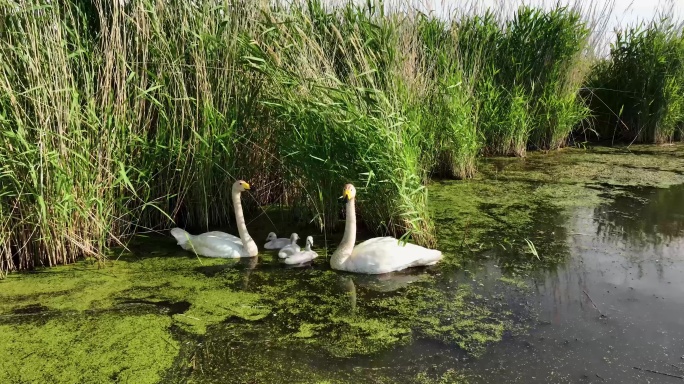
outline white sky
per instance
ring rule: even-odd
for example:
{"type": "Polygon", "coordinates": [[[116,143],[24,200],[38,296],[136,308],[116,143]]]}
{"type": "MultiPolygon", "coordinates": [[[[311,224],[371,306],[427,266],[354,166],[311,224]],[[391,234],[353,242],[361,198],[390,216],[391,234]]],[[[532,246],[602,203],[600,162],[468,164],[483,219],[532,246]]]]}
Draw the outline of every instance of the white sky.
{"type": "Polygon", "coordinates": [[[672,10],[672,16],[684,20],[684,0],[414,0],[409,2],[426,10],[430,9],[441,15],[447,9],[462,8],[470,8],[470,4],[474,3],[481,7],[485,7],[513,9],[521,4],[540,5],[548,7],[560,2],[562,4],[578,4],[585,9],[589,6],[600,8],[612,6],[612,14],[607,26],[612,31],[616,26],[634,23],[640,20],[651,20],[661,10],[672,10]]]}
{"type": "MultiPolygon", "coordinates": [[[[601,44],[595,47],[598,54],[607,54],[608,44],[615,40],[614,28],[623,27],[642,21],[650,22],[656,16],[663,13],[669,15],[678,22],[684,22],[684,0],[385,0],[390,4],[402,4],[401,8],[408,6],[413,9],[417,8],[424,12],[433,11],[438,17],[455,10],[460,10],[469,13],[473,8],[481,10],[488,8],[499,11],[504,15],[511,15],[520,5],[524,4],[549,8],[559,3],[565,5],[576,6],[582,9],[584,16],[591,12],[595,15],[603,15],[603,33],[600,40],[594,40],[594,44],[601,44]],[[609,15],[608,20],[604,18],[609,15]]],[[[352,0],[359,4],[365,4],[367,0],[352,0]]],[[[344,0],[327,0],[333,3],[346,1],[344,0]]],[[[596,32],[601,32],[600,28],[595,28],[596,32]]]]}
{"type": "Polygon", "coordinates": [[[612,21],[616,25],[621,22],[624,23],[632,23],[640,19],[651,20],[657,12],[659,2],[662,8],[667,9],[672,6],[672,14],[675,18],[684,19],[684,0],[661,2],[654,0],[616,0],[612,21]]]}

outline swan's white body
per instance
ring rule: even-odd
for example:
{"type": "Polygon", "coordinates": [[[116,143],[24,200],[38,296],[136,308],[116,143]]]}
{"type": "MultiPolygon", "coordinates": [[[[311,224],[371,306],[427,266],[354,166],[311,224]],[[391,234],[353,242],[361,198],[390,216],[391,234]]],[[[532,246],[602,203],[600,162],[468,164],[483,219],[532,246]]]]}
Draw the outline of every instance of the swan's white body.
{"type": "Polygon", "coordinates": [[[343,239],[331,258],[331,265],[333,269],[357,273],[370,274],[382,274],[405,269],[410,267],[434,265],[442,259],[442,252],[409,243],[403,243],[392,237],[378,237],[367,240],[355,246],[356,230],[355,201],[355,190],[352,184],[347,184],[343,192],[347,199],[346,208],[346,221],[343,239]]]}
{"type": "Polygon", "coordinates": [[[297,252],[285,258],[284,262],[289,265],[296,265],[305,263],[313,260],[318,257],[318,254],[310,249],[313,244],[313,240],[312,236],[307,236],[305,250],[297,252]]]}
{"type": "Polygon", "coordinates": [[[299,238],[298,234],[294,233],[293,233],[290,238],[290,244],[286,245],[286,246],[281,248],[278,253],[279,258],[285,258],[301,250],[301,247],[298,245],[296,243],[299,238]]]}
{"type": "Polygon", "coordinates": [[[216,231],[212,231],[197,235],[192,235],[180,228],[172,228],[171,233],[183,249],[192,251],[199,255],[218,258],[233,258],[252,257],[258,255],[258,247],[247,231],[242,210],[240,195],[242,191],[249,189],[249,184],[240,180],[233,185],[232,194],[234,208],[238,230],[240,237],[235,236],[224,232],[216,231]]]}
{"type": "Polygon", "coordinates": [[[274,249],[280,249],[290,244],[290,239],[286,238],[277,238],[277,236],[274,232],[270,232],[267,237],[267,241],[264,246],[265,249],[273,250],[274,249]]]}
{"type": "Polygon", "coordinates": [[[180,228],[172,228],[171,233],[176,239],[181,247],[185,250],[192,251],[202,256],[220,258],[231,258],[252,257],[249,253],[243,246],[239,238],[237,242],[228,234],[224,232],[215,231],[204,233],[197,235],[192,235],[180,228]]]}

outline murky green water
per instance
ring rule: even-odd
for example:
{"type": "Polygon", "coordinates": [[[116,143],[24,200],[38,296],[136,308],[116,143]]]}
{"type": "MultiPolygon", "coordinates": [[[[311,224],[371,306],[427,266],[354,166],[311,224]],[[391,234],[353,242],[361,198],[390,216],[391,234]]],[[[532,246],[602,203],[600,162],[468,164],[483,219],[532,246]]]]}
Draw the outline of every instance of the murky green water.
{"type": "MultiPolygon", "coordinates": [[[[141,238],[132,255],[124,255],[102,270],[86,263],[27,274],[14,274],[0,284],[0,382],[192,382],[203,383],[340,382],[490,383],[679,382],[684,374],[684,162],[684,147],[633,147],[631,152],[615,149],[570,150],[548,155],[535,154],[526,159],[492,159],[481,165],[482,172],[475,180],[436,182],[430,188],[431,204],[445,261],[441,265],[382,276],[362,276],[331,271],[324,255],[305,268],[285,268],[272,253],[251,260],[229,261],[197,258],[177,249],[170,237],[141,238]]],[[[256,220],[249,230],[257,240],[273,229],[256,220]]],[[[314,247],[323,255],[326,237],[317,234],[314,247]]],[[[333,250],[338,238],[329,234],[327,241],[333,250]]],[[[300,236],[312,231],[298,228],[300,236]]]]}

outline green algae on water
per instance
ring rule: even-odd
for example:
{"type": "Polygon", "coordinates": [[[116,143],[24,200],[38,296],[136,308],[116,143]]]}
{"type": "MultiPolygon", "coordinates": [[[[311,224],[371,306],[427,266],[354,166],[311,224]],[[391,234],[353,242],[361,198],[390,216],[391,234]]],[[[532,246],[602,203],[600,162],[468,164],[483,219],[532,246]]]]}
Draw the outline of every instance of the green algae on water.
{"type": "Polygon", "coordinates": [[[323,350],[330,356],[342,358],[360,355],[370,355],[407,344],[419,336],[442,341],[448,345],[455,345],[472,354],[479,354],[487,344],[499,340],[512,321],[506,313],[498,313],[465,285],[446,292],[435,286],[436,281],[424,273],[411,279],[409,273],[401,273],[394,276],[395,280],[404,282],[403,286],[394,284],[395,291],[385,291],[379,283],[380,278],[390,281],[391,277],[351,276],[330,271],[311,270],[297,280],[283,276],[256,272],[251,276],[262,293],[263,302],[273,309],[272,316],[268,316],[268,323],[281,330],[279,340],[292,344],[302,343],[323,350]]]}
{"type": "Polygon", "coordinates": [[[259,320],[270,314],[270,309],[259,303],[259,295],[242,292],[235,292],[224,289],[208,289],[196,293],[188,298],[192,304],[191,308],[183,314],[176,314],[172,317],[180,327],[193,333],[203,334],[206,333],[206,325],[215,324],[233,316],[245,320],[259,320]]]}
{"type": "Polygon", "coordinates": [[[448,255],[443,267],[459,269],[467,259],[487,257],[486,253],[493,254],[504,271],[519,273],[552,267],[565,259],[568,253],[565,224],[569,210],[580,207],[593,207],[608,203],[624,189],[639,186],[665,187],[684,183],[684,145],[666,146],[632,146],[628,148],[591,147],[587,149],[569,148],[547,154],[536,152],[523,159],[515,158],[492,158],[483,160],[477,177],[471,180],[433,182],[430,190],[432,215],[436,224],[438,247],[448,255]],[[539,258],[532,256],[525,240],[529,240],[537,249],[539,258]]]}
{"type": "Polygon", "coordinates": [[[179,348],[178,343],[166,332],[172,321],[169,317],[151,314],[139,315],[104,313],[95,315],[67,315],[54,317],[41,324],[31,322],[0,324],[0,332],[3,336],[0,345],[0,382],[6,383],[21,382],[45,383],[50,382],[66,383],[97,382],[158,383],[164,370],[170,367],[179,348]]]}
{"type": "Polygon", "coordinates": [[[164,371],[170,369],[180,348],[170,330],[174,326],[198,335],[204,333],[207,326],[234,317],[248,321],[262,319],[271,310],[258,303],[258,295],[228,288],[233,284],[237,284],[242,276],[237,272],[222,273],[219,278],[209,278],[196,270],[201,267],[226,265],[224,260],[206,259],[199,264],[196,258],[167,256],[138,259],[127,255],[103,268],[83,262],[74,265],[43,270],[37,272],[13,274],[0,283],[0,329],[7,342],[0,345],[0,360],[7,363],[0,375],[1,382],[105,382],[110,381],[150,383],[158,382],[164,371]],[[174,306],[178,302],[188,302],[189,309],[183,313],[171,313],[163,306],[155,307],[154,303],[174,306]],[[30,367],[43,366],[41,370],[30,367]]]}
{"type": "Polygon", "coordinates": [[[528,283],[522,279],[511,276],[500,276],[499,280],[505,283],[509,284],[513,286],[521,289],[525,289],[529,288],[528,283]]]}

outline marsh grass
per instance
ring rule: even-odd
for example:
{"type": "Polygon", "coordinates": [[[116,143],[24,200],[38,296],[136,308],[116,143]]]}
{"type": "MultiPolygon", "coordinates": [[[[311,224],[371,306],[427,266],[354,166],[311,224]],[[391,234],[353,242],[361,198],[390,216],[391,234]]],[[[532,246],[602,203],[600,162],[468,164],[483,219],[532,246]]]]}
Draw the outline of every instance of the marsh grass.
{"type": "Polygon", "coordinates": [[[494,32],[497,49],[489,55],[491,64],[485,73],[481,88],[482,97],[483,125],[487,153],[524,156],[527,149],[556,149],[565,145],[565,141],[572,129],[587,116],[588,110],[577,93],[587,71],[583,56],[589,37],[588,23],[576,9],[557,7],[550,10],[520,7],[514,16],[502,25],[499,32],[494,32]]]}
{"type": "Polygon", "coordinates": [[[602,140],[650,143],[664,143],[682,139],[682,130],[684,123],[684,26],[680,20],[673,20],[664,13],[649,23],[641,23],[616,31],[616,41],[612,44],[609,57],[595,64],[588,82],[591,92],[588,96],[594,116],[595,136],[602,140]]]}
{"type": "Polygon", "coordinates": [[[361,211],[366,224],[374,233],[411,234],[417,243],[432,243],[420,149],[423,142],[418,127],[402,116],[389,92],[394,88],[389,72],[394,64],[394,32],[379,14],[349,6],[327,15],[312,2],[306,7],[258,7],[247,1],[168,3],[140,0],[121,4],[102,1],[53,3],[32,0],[18,2],[2,0],[0,121],[2,125],[0,258],[2,271],[68,263],[84,256],[101,259],[107,246],[123,244],[135,232],[166,229],[174,224],[198,230],[231,224],[230,186],[237,177],[248,180],[259,189],[245,198],[249,213],[256,213],[260,204],[289,203],[303,222],[315,222],[322,230],[338,224],[336,197],[345,182],[361,185],[361,211]],[[339,26],[315,23],[317,17],[341,16],[339,26]],[[328,56],[330,44],[339,47],[344,57],[328,56]]]}

